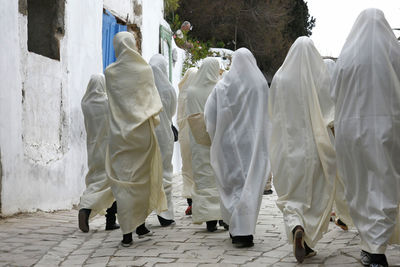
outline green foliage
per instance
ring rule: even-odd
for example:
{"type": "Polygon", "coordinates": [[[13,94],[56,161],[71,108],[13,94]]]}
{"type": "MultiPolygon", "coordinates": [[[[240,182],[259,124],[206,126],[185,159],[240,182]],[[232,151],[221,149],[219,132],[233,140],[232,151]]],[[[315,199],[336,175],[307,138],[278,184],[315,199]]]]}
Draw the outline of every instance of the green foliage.
{"type": "Polygon", "coordinates": [[[180,0],[164,0],[164,10],[165,18],[170,24],[175,22],[175,12],[180,6],[179,4],[180,0]]]}
{"type": "Polygon", "coordinates": [[[186,70],[192,67],[196,67],[198,62],[200,60],[210,56],[217,56],[216,53],[210,52],[209,49],[213,47],[221,48],[225,47],[225,43],[222,41],[217,42],[214,37],[212,40],[202,41],[196,38],[191,36],[190,32],[182,31],[183,38],[179,38],[176,33],[179,30],[181,30],[182,21],[178,14],[175,14],[173,20],[169,21],[171,29],[174,33],[173,37],[176,45],[186,51],[186,58],[183,64],[183,75],[186,71],[186,70]]]}
{"type": "Polygon", "coordinates": [[[179,7],[179,1],[181,0],[164,0],[164,12],[167,13],[171,13],[176,11],[179,7]]]}
{"type": "Polygon", "coordinates": [[[302,36],[310,36],[315,25],[316,19],[312,16],[310,17],[308,9],[307,3],[302,0],[295,0],[291,10],[290,15],[292,16],[293,20],[287,24],[286,30],[290,38],[294,41],[297,37],[302,36]]]}

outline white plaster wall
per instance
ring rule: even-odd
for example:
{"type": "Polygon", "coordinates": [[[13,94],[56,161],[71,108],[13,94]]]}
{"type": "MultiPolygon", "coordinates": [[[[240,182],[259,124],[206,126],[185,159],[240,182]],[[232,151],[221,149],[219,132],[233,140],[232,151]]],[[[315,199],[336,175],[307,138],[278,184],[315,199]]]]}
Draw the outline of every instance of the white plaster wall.
{"type": "MultiPolygon", "coordinates": [[[[79,202],[79,198],[85,187],[84,180],[87,171],[86,140],[80,103],[91,75],[102,71],[102,16],[103,2],[96,0],[67,0],[65,10],[65,34],[60,43],[60,62],[27,51],[27,18],[18,12],[18,1],[2,1],[0,8],[0,25],[8,25],[0,28],[0,43],[2,48],[0,52],[0,112],[0,166],[2,183],[1,192],[1,214],[8,215],[18,212],[28,212],[40,209],[45,211],[70,208],[79,202]]],[[[108,8],[122,17],[133,10],[138,4],[142,5],[143,15],[135,17],[133,23],[141,25],[143,57],[147,60],[159,50],[159,26],[163,21],[163,0],[104,0],[104,7],[108,8]]],[[[176,88],[180,79],[184,52],[178,48],[178,60],[173,69],[173,83],[176,88]]],[[[174,160],[175,170],[180,170],[179,147],[175,151],[174,160]]]]}
{"type": "Polygon", "coordinates": [[[95,0],[82,1],[78,0],[68,0],[65,9],[65,34],[60,44],[61,50],[60,62],[27,51],[26,46],[27,38],[26,17],[18,13],[18,1],[2,1],[0,12],[0,24],[8,27],[1,27],[0,42],[3,46],[0,52],[1,78],[0,111],[6,115],[0,116],[0,145],[2,165],[2,213],[7,215],[22,211],[49,210],[70,208],[77,203],[84,188],[84,177],[86,173],[86,150],[83,117],[80,107],[80,101],[92,73],[102,72],[101,51],[102,2],[95,0]],[[26,92],[22,103],[22,88],[26,92]]]}
{"type": "Polygon", "coordinates": [[[145,1],[146,2],[151,1],[150,2],[154,0],[104,0],[104,8],[110,11],[113,15],[117,15],[120,18],[125,20],[128,18],[127,22],[136,24],[140,27],[142,22],[141,15],[141,10],[142,2],[145,1]],[[137,13],[139,14],[135,14],[135,10],[137,13]]]}
{"type": "Polygon", "coordinates": [[[141,32],[142,32],[142,55],[144,59],[148,62],[153,55],[159,53],[159,27],[163,20],[163,0],[143,0],[143,12],[141,32]]]}
{"type": "Polygon", "coordinates": [[[9,197],[7,191],[11,184],[16,183],[20,180],[21,174],[21,166],[17,163],[21,163],[23,156],[23,151],[21,135],[22,127],[21,122],[21,116],[22,112],[21,105],[21,81],[19,73],[19,49],[15,49],[19,47],[18,36],[18,1],[2,1],[0,9],[0,25],[8,25],[0,28],[0,43],[2,48],[0,51],[0,114],[0,150],[2,170],[0,179],[2,179],[1,202],[3,209],[8,206],[9,197]]]}

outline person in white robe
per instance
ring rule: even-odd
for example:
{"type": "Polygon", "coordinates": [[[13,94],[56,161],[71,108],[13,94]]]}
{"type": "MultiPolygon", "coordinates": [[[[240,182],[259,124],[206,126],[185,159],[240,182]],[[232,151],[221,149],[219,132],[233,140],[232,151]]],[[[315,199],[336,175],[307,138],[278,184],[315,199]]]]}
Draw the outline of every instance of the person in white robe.
{"type": "Polygon", "coordinates": [[[111,184],[107,177],[104,164],[106,147],[108,142],[108,133],[109,129],[108,122],[108,101],[105,88],[105,79],[103,74],[96,74],[91,76],[86,92],[83,97],[81,102],[81,106],[84,117],[85,128],[87,136],[87,152],[88,172],[85,179],[86,185],[86,189],[83,193],[80,199],[80,208],[78,216],[78,224],[81,231],[89,232],[89,219],[94,217],[98,214],[104,214],[106,210],[106,223],[105,230],[111,230],[118,229],[119,225],[116,222],[116,215],[117,209],[115,200],[111,188],[111,184]]]}
{"type": "MultiPolygon", "coordinates": [[[[220,201],[220,197],[215,178],[215,175],[210,163],[210,147],[196,142],[191,128],[189,135],[192,163],[192,167],[194,186],[192,193],[193,204],[192,209],[192,217],[193,223],[199,224],[206,222],[208,231],[213,232],[217,230],[217,226],[218,220],[221,220],[220,201]]],[[[206,58],[197,72],[191,85],[187,90],[186,117],[195,114],[204,114],[204,107],[207,99],[219,79],[219,71],[220,69],[218,60],[214,58],[206,58]]]]}
{"type": "MultiPolygon", "coordinates": [[[[331,215],[332,220],[334,221],[337,226],[344,230],[348,230],[349,227],[353,225],[349,210],[347,203],[345,199],[344,188],[344,184],[342,179],[337,171],[337,176],[335,182],[335,198],[333,206],[333,211],[331,215]]],[[[324,62],[329,74],[331,81],[331,85],[328,91],[333,99],[332,81],[333,74],[335,66],[335,61],[329,58],[325,59],[324,58],[324,62]]],[[[328,132],[333,145],[335,143],[334,130],[334,120],[333,115],[331,121],[329,124],[329,128],[328,132]]],[[[334,109],[334,103],[332,98],[328,101],[322,102],[319,104],[328,106],[328,108],[334,109]]],[[[331,114],[334,115],[334,113],[331,114]]]]}
{"type": "Polygon", "coordinates": [[[139,237],[152,233],[145,226],[145,220],[152,211],[161,212],[167,210],[167,203],[162,182],[162,159],[155,131],[155,127],[159,124],[159,115],[162,109],[162,103],[154,81],[152,69],[136,50],[136,43],[132,34],[128,32],[120,32],[115,35],[113,43],[117,60],[108,67],[105,72],[107,93],[109,101],[110,114],[109,119],[110,133],[105,162],[107,175],[112,183],[112,190],[117,202],[118,210],[117,214],[123,235],[122,246],[128,246],[132,245],[132,233],[135,229],[139,237]]]}
{"type": "Polygon", "coordinates": [[[333,88],[336,104],[335,118],[336,148],[339,172],[343,178],[346,190],[346,197],[354,224],[360,233],[363,264],[373,266],[389,266],[384,252],[389,243],[400,243],[399,225],[400,181],[400,46],[384,16],[383,12],[377,9],[366,9],[358,16],[346,40],[336,64],[333,81],[333,88]]]}
{"type": "Polygon", "coordinates": [[[172,187],[173,169],[172,160],[174,145],[174,135],[172,129],[172,117],[175,115],[177,102],[175,90],[168,79],[167,66],[169,65],[163,55],[157,54],[150,59],[149,63],[152,68],[156,87],[157,87],[163,107],[163,111],[159,114],[160,118],[160,124],[155,129],[162,157],[163,173],[163,187],[167,198],[168,210],[158,214],[158,219],[162,227],[163,226],[168,226],[175,223],[174,218],[174,207],[172,199],[172,187]]]}
{"type": "Polygon", "coordinates": [[[269,89],[267,82],[257,65],[256,60],[250,51],[245,48],[241,48],[233,53],[233,58],[230,70],[218,83],[208,98],[204,111],[207,130],[211,139],[211,164],[215,172],[221,198],[221,212],[223,221],[229,225],[229,231],[232,238],[232,243],[239,247],[250,247],[254,245],[253,239],[267,175],[270,171],[268,156],[268,142],[267,138],[269,129],[268,124],[267,94],[269,89]]]}
{"type": "Polygon", "coordinates": [[[179,90],[177,114],[177,121],[179,132],[179,142],[182,161],[181,174],[183,183],[182,190],[182,197],[186,198],[188,206],[184,213],[187,215],[192,215],[192,192],[194,184],[193,179],[191,155],[189,136],[189,127],[188,122],[186,118],[186,104],[187,100],[186,91],[189,86],[190,86],[198,69],[193,67],[188,69],[182,79],[178,85],[179,90]]]}
{"type": "Polygon", "coordinates": [[[328,125],[332,117],[333,109],[326,106],[320,106],[320,103],[330,99],[329,91],[330,79],[322,58],[309,37],[299,37],[292,45],[283,64],[273,78],[270,90],[268,107],[272,126],[272,131],[269,146],[269,153],[274,180],[273,182],[278,196],[277,205],[283,214],[288,241],[293,244],[294,254],[298,262],[302,262],[304,258],[317,254],[312,249],[327,230],[335,192],[334,187],[336,175],[336,165],[335,152],[328,133],[328,125]]]}

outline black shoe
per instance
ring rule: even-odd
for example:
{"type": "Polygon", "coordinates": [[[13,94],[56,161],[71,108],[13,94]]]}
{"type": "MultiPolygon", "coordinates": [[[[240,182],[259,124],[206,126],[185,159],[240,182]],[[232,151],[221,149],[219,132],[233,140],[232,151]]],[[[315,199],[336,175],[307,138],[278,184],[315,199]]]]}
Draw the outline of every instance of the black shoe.
{"type": "Polygon", "coordinates": [[[370,257],[371,261],[369,266],[372,267],[388,267],[388,263],[385,254],[371,254],[370,252],[370,257]]]}
{"type": "Polygon", "coordinates": [[[318,253],[312,249],[308,246],[306,242],[304,242],[305,250],[305,258],[309,258],[314,256],[318,253]]]}
{"type": "Polygon", "coordinates": [[[232,236],[232,243],[238,248],[243,248],[250,247],[254,246],[253,239],[253,235],[248,235],[246,236],[232,236]]]}
{"type": "Polygon", "coordinates": [[[114,202],[110,208],[106,210],[106,223],[105,230],[112,230],[119,229],[120,227],[116,222],[117,204],[115,200],[114,202]]]}
{"type": "Polygon", "coordinates": [[[367,266],[369,266],[371,263],[371,254],[363,250],[361,250],[360,256],[360,260],[362,264],[362,265],[367,266]]]}
{"type": "Polygon", "coordinates": [[[80,209],[79,211],[78,218],[78,222],[79,228],[82,232],[86,232],[85,233],[89,231],[89,218],[91,211],[90,209],[80,209]]]}
{"type": "Polygon", "coordinates": [[[106,224],[105,229],[106,231],[113,230],[121,228],[120,227],[120,225],[116,223],[112,224],[109,224],[107,221],[106,224]]]}
{"type": "Polygon", "coordinates": [[[296,259],[299,263],[302,263],[303,262],[306,255],[306,252],[304,244],[304,229],[300,226],[296,226],[293,231],[293,253],[296,259]]]}
{"type": "Polygon", "coordinates": [[[267,190],[264,190],[263,195],[269,195],[273,193],[273,190],[271,189],[267,190]]]}
{"type": "Polygon", "coordinates": [[[217,229],[217,222],[219,221],[215,220],[212,220],[214,221],[208,221],[206,222],[207,226],[207,230],[210,232],[215,232],[217,229]]]}
{"type": "Polygon", "coordinates": [[[143,238],[147,236],[152,236],[153,234],[153,232],[146,228],[145,223],[143,223],[143,224],[137,227],[136,229],[136,233],[138,236],[138,238],[143,238]]]}
{"type": "Polygon", "coordinates": [[[166,219],[158,215],[157,216],[161,226],[164,227],[165,227],[175,224],[175,221],[173,220],[166,219]]]}
{"type": "Polygon", "coordinates": [[[229,225],[224,222],[223,220],[219,220],[218,223],[219,221],[219,226],[225,227],[224,228],[225,230],[229,230],[229,225]]]}
{"type": "Polygon", "coordinates": [[[123,236],[123,240],[121,241],[121,245],[124,247],[128,247],[132,245],[133,241],[132,237],[132,233],[127,233],[129,234],[124,234],[123,236]]]}

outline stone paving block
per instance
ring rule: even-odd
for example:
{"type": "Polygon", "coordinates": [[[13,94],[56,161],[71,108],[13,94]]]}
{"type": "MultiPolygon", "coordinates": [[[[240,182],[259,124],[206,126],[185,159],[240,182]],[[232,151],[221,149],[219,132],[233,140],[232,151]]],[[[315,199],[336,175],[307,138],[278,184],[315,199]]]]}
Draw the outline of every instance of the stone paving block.
{"type": "Polygon", "coordinates": [[[253,263],[256,264],[263,264],[268,266],[273,264],[279,262],[280,259],[276,258],[266,257],[260,257],[249,263],[249,264],[253,263]]]}
{"type": "Polygon", "coordinates": [[[238,249],[234,250],[229,250],[224,253],[226,255],[243,256],[254,257],[258,257],[262,255],[262,252],[258,251],[253,251],[241,249],[238,249]]]}
{"type": "Polygon", "coordinates": [[[91,264],[85,264],[81,266],[86,267],[105,267],[109,265],[106,263],[105,264],[101,263],[95,263],[91,264]]]}
{"type": "Polygon", "coordinates": [[[346,267],[359,267],[363,265],[360,263],[343,263],[339,265],[335,264],[333,264],[327,263],[329,264],[325,264],[324,266],[329,267],[337,266],[346,267]]]}
{"type": "Polygon", "coordinates": [[[115,248],[102,248],[95,250],[95,251],[92,256],[93,257],[110,256],[112,256],[114,254],[117,249],[115,248]]]}
{"type": "Polygon", "coordinates": [[[336,264],[336,266],[339,266],[343,264],[350,263],[357,263],[358,261],[352,257],[347,256],[342,254],[339,255],[327,258],[325,262],[323,263],[328,264],[336,264]]]}
{"type": "Polygon", "coordinates": [[[129,266],[143,266],[146,264],[145,260],[143,263],[137,263],[133,261],[115,261],[111,260],[107,265],[108,266],[114,266],[112,267],[116,266],[120,267],[129,266]]]}
{"type": "MultiPolygon", "coordinates": [[[[194,263],[190,264],[192,263],[180,263],[174,262],[173,264],[169,263],[157,263],[152,266],[159,267],[165,267],[173,265],[173,267],[195,267],[199,266],[198,264],[194,263]]],[[[200,266],[202,266],[201,264],[200,266]]]]}
{"type": "Polygon", "coordinates": [[[245,256],[238,256],[228,255],[225,255],[221,256],[222,261],[219,262],[222,264],[244,264],[251,261],[255,259],[256,258],[245,256]]]}
{"type": "Polygon", "coordinates": [[[88,258],[85,262],[85,264],[101,264],[105,265],[109,262],[110,258],[111,257],[104,256],[102,257],[92,257],[88,258]]]}
{"type": "MultiPolygon", "coordinates": [[[[130,248],[121,247],[120,243],[122,236],[121,231],[104,231],[105,221],[104,216],[99,216],[90,222],[90,233],[84,233],[79,230],[77,224],[77,210],[48,213],[40,212],[13,217],[0,220],[0,265],[25,266],[36,264],[36,266],[141,266],[211,266],[299,266],[293,256],[292,247],[287,241],[282,215],[275,204],[276,195],[264,196],[254,238],[255,246],[251,248],[239,249],[233,246],[227,232],[220,229],[215,233],[209,233],[206,229],[205,224],[199,225],[192,224],[192,216],[185,216],[186,200],[180,197],[181,180],[177,179],[178,192],[174,188],[175,215],[176,225],[169,227],[160,227],[157,218],[153,212],[145,222],[154,232],[154,236],[140,240],[134,235],[134,242],[130,248]]],[[[359,266],[360,238],[355,230],[344,231],[330,223],[328,231],[316,245],[317,256],[305,260],[301,266],[359,266]]],[[[389,263],[393,266],[400,265],[400,246],[388,246],[387,253],[389,263]]]]}
{"type": "Polygon", "coordinates": [[[290,251],[278,250],[274,250],[267,252],[262,255],[264,257],[278,258],[281,259],[289,255],[290,253],[290,251]]]}
{"type": "MultiPolygon", "coordinates": [[[[236,267],[241,266],[237,264],[233,264],[221,262],[222,263],[214,264],[200,264],[197,266],[202,267],[236,267]]],[[[247,267],[247,264],[246,265],[247,267]]]]}
{"type": "Polygon", "coordinates": [[[67,262],[74,265],[81,264],[82,264],[88,259],[89,255],[70,255],[72,256],[68,256],[63,263],[64,265],[67,262]]]}
{"type": "MultiPolygon", "coordinates": [[[[155,264],[164,263],[170,263],[170,265],[177,260],[175,259],[164,258],[154,257],[147,257],[145,258],[146,264],[144,265],[154,266],[155,264]]],[[[133,262],[136,262],[136,258],[135,261],[133,262]]],[[[140,259],[139,257],[138,261],[140,259]]]]}
{"type": "Polygon", "coordinates": [[[109,259],[112,260],[113,262],[120,261],[134,261],[134,258],[136,257],[132,256],[113,256],[109,259]]]}
{"type": "Polygon", "coordinates": [[[210,259],[204,258],[206,259],[189,258],[180,258],[175,262],[180,264],[187,263],[205,264],[216,263],[218,263],[220,260],[220,258],[214,259],[210,259]]]}

